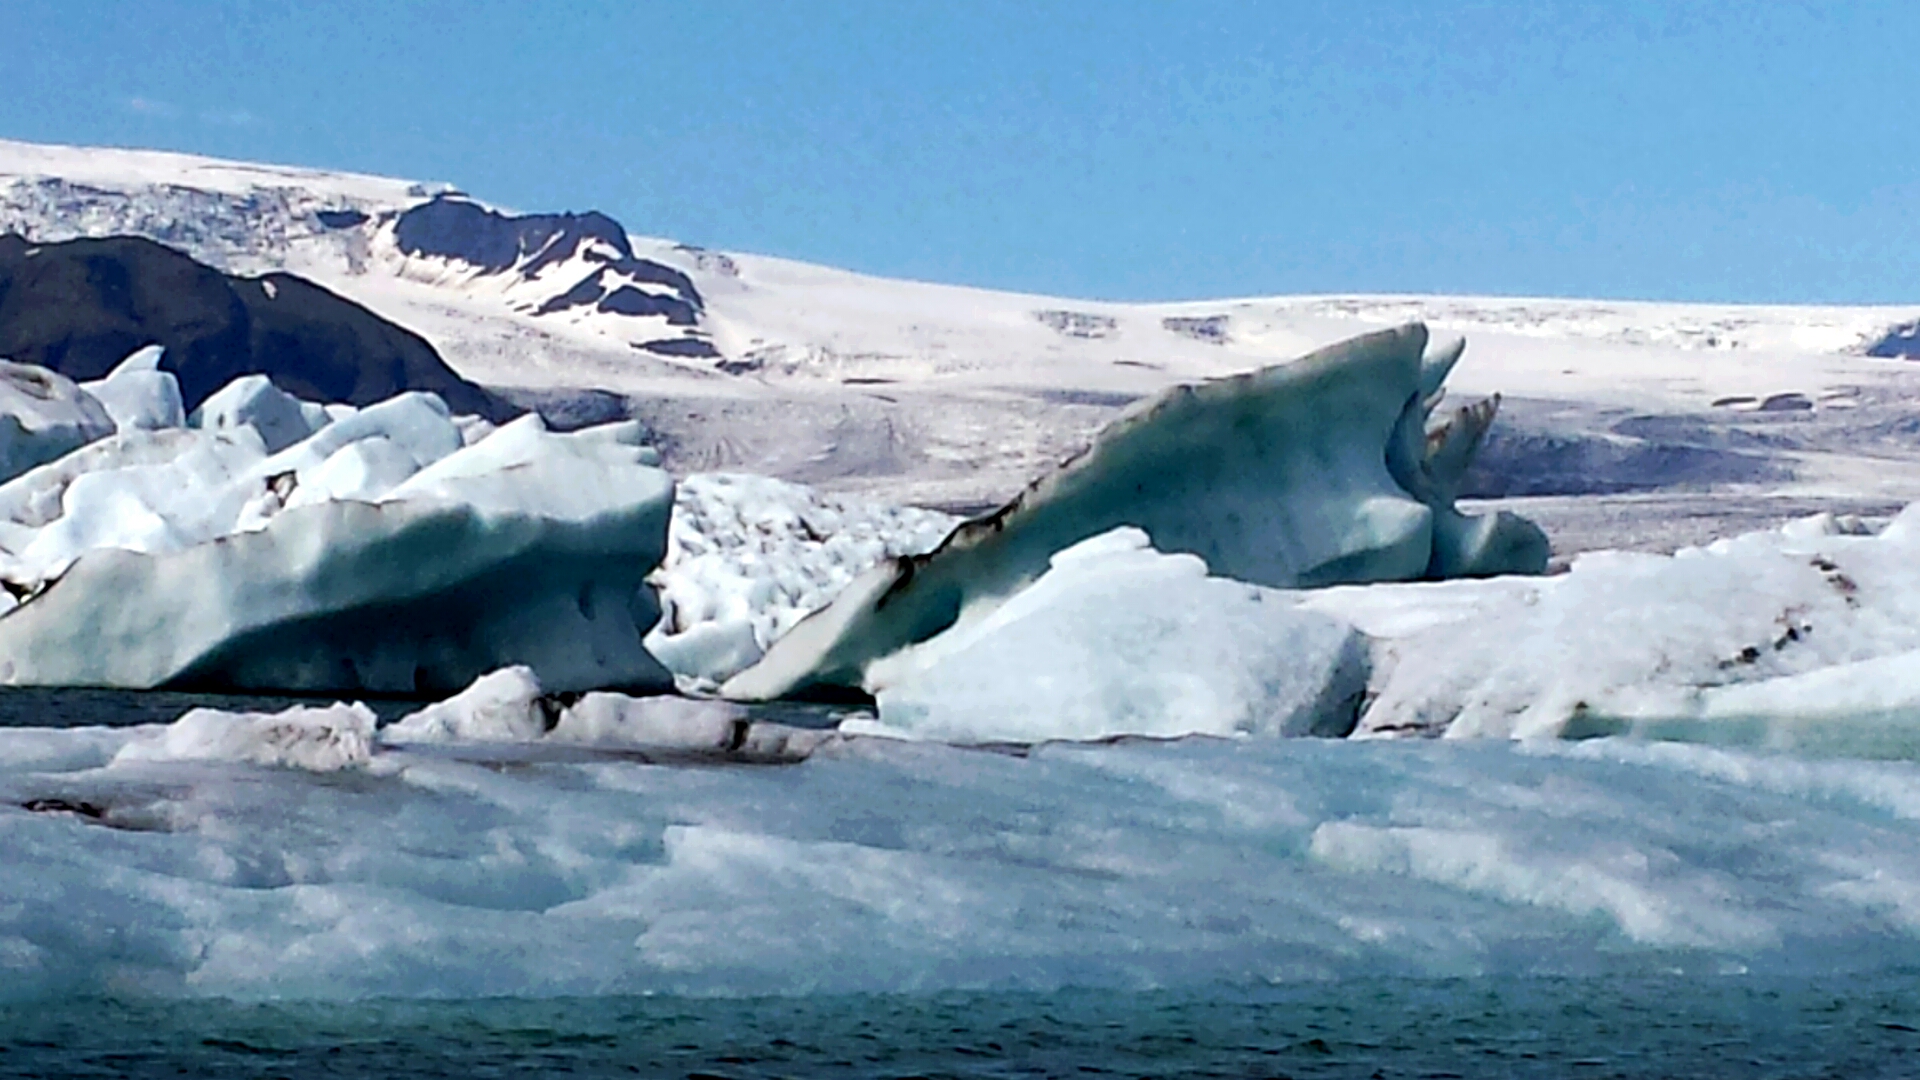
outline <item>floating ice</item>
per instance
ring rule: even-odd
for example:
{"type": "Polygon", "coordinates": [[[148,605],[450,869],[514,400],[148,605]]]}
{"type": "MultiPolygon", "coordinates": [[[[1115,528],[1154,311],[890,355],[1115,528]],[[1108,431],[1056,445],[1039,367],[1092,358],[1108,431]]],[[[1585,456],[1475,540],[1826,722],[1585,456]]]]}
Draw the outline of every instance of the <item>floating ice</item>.
{"type": "Polygon", "coordinates": [[[184,407],[178,382],[174,375],[158,368],[164,351],[159,345],[152,345],[132,353],[101,380],[81,384],[81,389],[98,401],[110,416],[117,431],[152,430],[183,427],[185,423],[184,407]]]}
{"type": "Polygon", "coordinates": [[[376,716],[363,704],[338,704],[326,707],[293,707],[277,714],[231,713],[205,708],[191,710],[176,721],[151,734],[143,732],[125,743],[115,755],[114,762],[171,761],[232,762],[329,772],[368,763],[372,757],[376,716]]]}
{"type": "Polygon", "coordinates": [[[825,605],[858,574],[887,559],[932,550],[959,519],[937,511],[875,504],[765,477],[740,474],[696,474],[678,482],[666,556],[652,578],[659,586],[663,617],[645,640],[649,651],[685,680],[711,686],[755,662],[769,645],[810,612],[825,605]]]}
{"type": "Polygon", "coordinates": [[[458,694],[428,706],[389,726],[383,736],[393,743],[472,741],[526,741],[542,737],[552,728],[559,704],[548,699],[535,673],[526,666],[512,666],[483,675],[458,694]]]}
{"type": "Polygon", "coordinates": [[[1912,658],[1920,651],[1920,507],[1913,507],[1877,535],[1862,535],[1827,515],[1669,555],[1610,552],[1582,555],[1558,577],[1331,589],[1306,596],[1304,606],[1351,621],[1375,640],[1376,698],[1360,723],[1363,732],[1535,736],[1623,733],[1879,756],[1920,756],[1920,684],[1912,658]]]}
{"type": "Polygon", "coordinates": [[[1493,402],[1460,410],[1428,431],[1428,419],[1463,342],[1425,357],[1427,330],[1415,324],[1354,339],[1284,365],[1162,393],[1101,432],[1085,454],[1041,479],[1001,510],[962,524],[930,555],[892,560],[860,576],[832,602],[777,640],[760,662],[724,683],[727,697],[760,701],[818,689],[859,686],[870,663],[945,630],[971,606],[996,603],[1043,573],[1052,553],[1123,524],[1143,528],[1161,551],[1196,554],[1221,577],[1274,587],[1542,571],[1548,554],[1545,536],[1531,524],[1505,513],[1469,520],[1452,507],[1461,477],[1493,416],[1493,402]]]}
{"type": "Polygon", "coordinates": [[[1143,531],[1124,527],[1056,553],[1047,574],[997,607],[869,667],[866,686],[877,695],[880,729],[955,742],[1035,742],[1050,739],[1094,739],[1122,735],[1175,736],[1188,734],[1345,735],[1353,727],[1368,679],[1364,639],[1346,623],[1297,608],[1290,593],[1207,576],[1207,567],[1194,555],[1165,556],[1152,550],[1143,531]]]}
{"type": "Polygon", "coordinates": [[[342,692],[452,692],[490,669],[530,664],[557,690],[667,687],[672,680],[639,641],[659,613],[644,577],[662,556],[673,487],[631,423],[554,435],[532,415],[470,441],[438,397],[411,392],[360,410],[309,410],[259,378],[220,391],[194,417],[201,428],[123,431],[0,487],[0,578],[23,603],[0,618],[0,682],[146,688],[164,685],[342,692]],[[262,426],[293,442],[270,454],[262,426]]]}
{"type": "Polygon", "coordinates": [[[48,462],[114,431],[114,423],[104,407],[67,378],[42,368],[0,360],[0,480],[7,480],[35,466],[48,462]]]}
{"type": "Polygon", "coordinates": [[[119,746],[153,739],[153,729],[0,732],[0,863],[22,871],[0,876],[0,997],[210,995],[261,998],[679,993],[749,995],[977,988],[1180,987],[1379,975],[1789,973],[1897,970],[1920,963],[1920,771],[1912,763],[1816,762],[1673,744],[1218,740],[1036,747],[1026,757],[872,738],[833,742],[802,764],[771,769],[659,767],[604,754],[515,764],[430,749],[376,748],[372,766],[333,774],[236,762],[138,760],[119,746]]]}
{"type": "Polygon", "coordinates": [[[600,691],[581,695],[549,695],[531,668],[511,667],[484,675],[461,693],[407,716],[381,732],[384,744],[402,747],[452,743],[595,747],[689,760],[764,762],[801,760],[834,737],[831,732],[797,729],[778,724],[752,721],[742,707],[725,702],[662,695],[638,697],[600,691]]]}

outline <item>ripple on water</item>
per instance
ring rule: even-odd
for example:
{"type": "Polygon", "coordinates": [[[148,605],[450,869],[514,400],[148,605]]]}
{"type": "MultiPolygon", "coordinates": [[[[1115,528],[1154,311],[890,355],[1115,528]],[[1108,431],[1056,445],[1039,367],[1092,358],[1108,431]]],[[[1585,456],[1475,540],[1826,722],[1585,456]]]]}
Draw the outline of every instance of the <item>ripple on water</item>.
{"type": "Polygon", "coordinates": [[[969,1075],[978,1076],[1609,1077],[1834,1075],[1858,1078],[1909,1076],[1920,1068],[1920,1011],[1913,994],[1915,972],[1866,980],[1765,981],[1746,978],[1395,980],[1329,982],[1281,989],[1174,993],[943,994],[754,999],[635,998],[267,1004],[70,1001],[0,1008],[0,1075],[192,1075],[462,1076],[564,1072],[571,1075],[848,1076],[969,1075]]]}

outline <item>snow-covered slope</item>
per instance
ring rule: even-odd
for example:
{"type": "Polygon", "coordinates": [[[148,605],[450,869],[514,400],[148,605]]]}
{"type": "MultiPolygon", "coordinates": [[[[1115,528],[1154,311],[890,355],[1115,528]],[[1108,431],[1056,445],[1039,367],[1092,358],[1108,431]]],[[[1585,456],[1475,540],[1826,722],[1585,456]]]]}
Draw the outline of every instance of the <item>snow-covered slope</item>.
{"type": "Polygon", "coordinates": [[[536,391],[593,388],[627,396],[677,471],[736,469],[930,503],[978,505],[999,501],[1067,454],[1127,403],[1176,383],[1247,371],[1365,331],[1416,320],[1472,341],[1453,383],[1464,394],[1505,393],[1508,405],[1489,449],[1488,466],[1526,474],[1487,490],[1540,495],[1706,489],[1890,505],[1920,495],[1919,369],[1900,358],[1920,307],[1798,307],[1434,296],[1308,296],[1133,304],[1082,301],[883,279],[776,258],[701,250],[629,233],[601,213],[508,215],[441,185],[141,151],[41,146],[0,141],[0,228],[45,240],[123,232],[151,236],[228,270],[298,272],[425,336],[462,375],[490,385],[536,391]]]}

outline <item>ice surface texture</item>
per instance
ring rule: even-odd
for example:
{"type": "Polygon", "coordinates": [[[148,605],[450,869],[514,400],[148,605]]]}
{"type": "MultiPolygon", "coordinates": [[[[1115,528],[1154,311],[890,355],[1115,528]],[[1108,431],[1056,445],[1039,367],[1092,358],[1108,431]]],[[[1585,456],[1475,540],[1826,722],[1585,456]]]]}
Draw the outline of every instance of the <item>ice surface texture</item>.
{"type": "Polygon", "coordinates": [[[39,367],[0,360],[0,482],[36,466],[51,461],[114,430],[114,420],[102,405],[67,378],[39,367]]]}
{"type": "Polygon", "coordinates": [[[673,488],[631,423],[554,435],[531,415],[500,429],[455,419],[432,394],[404,394],[364,409],[311,407],[250,376],[209,397],[185,429],[145,430],[136,425],[0,487],[0,576],[23,602],[0,619],[0,681],[22,684],[450,694],[486,672],[508,664],[530,664],[556,690],[666,687],[671,678],[640,644],[659,612],[644,578],[662,556],[673,488]]]}
{"type": "Polygon", "coordinates": [[[876,691],[880,730],[962,743],[1095,739],[1124,735],[1346,735],[1354,725],[1368,681],[1365,639],[1345,622],[1296,607],[1294,594],[1209,576],[1198,557],[1155,553],[1139,529],[1124,527],[1053,555],[1050,570],[1005,603],[871,666],[866,683],[876,691]]]}
{"type": "Polygon", "coordinates": [[[116,431],[154,430],[186,426],[186,417],[177,377],[159,368],[165,349],[154,344],[131,354],[102,379],[81,384],[81,389],[100,403],[109,415],[116,431]]]}
{"type": "Polygon", "coordinates": [[[1462,410],[1428,433],[1428,418],[1461,345],[1424,360],[1428,339],[1424,326],[1413,324],[1352,339],[1293,362],[1161,394],[1100,433],[1085,454],[1034,482],[1021,496],[993,514],[965,522],[930,555],[893,560],[856,579],[829,607],[797,625],[756,665],[724,684],[727,696],[760,701],[815,689],[861,686],[869,663],[950,627],[968,605],[997,602],[1040,575],[1055,552],[1121,525],[1141,527],[1160,551],[1197,554],[1216,575],[1272,588],[1506,573],[1538,573],[1546,567],[1547,541],[1537,527],[1506,513],[1467,519],[1451,506],[1460,479],[1492,415],[1491,405],[1462,410]]]}
{"type": "Polygon", "coordinates": [[[1360,725],[1363,732],[1511,736],[1577,736],[1620,732],[1834,754],[1920,757],[1920,507],[1913,507],[1874,535],[1858,523],[1823,515],[1668,555],[1616,552],[1585,553],[1561,576],[1327,589],[1304,598],[1305,606],[1353,623],[1374,641],[1375,698],[1360,725]]]}
{"type": "Polygon", "coordinates": [[[892,506],[825,494],[802,485],[747,474],[695,474],[678,481],[666,555],[655,577],[664,615],[645,640],[648,650],[691,685],[712,686],[756,661],[770,644],[808,614],[825,605],[859,573],[894,557],[931,551],[959,520],[935,510],[892,506]]]}
{"type": "Polygon", "coordinates": [[[592,747],[655,761],[769,763],[798,761],[837,738],[831,730],[798,728],[751,719],[743,707],[720,701],[666,695],[635,697],[607,691],[581,695],[548,693],[531,668],[516,666],[485,675],[459,694],[403,718],[380,733],[384,744],[406,747],[445,743],[471,754],[477,746],[511,745],[529,749],[592,747]]]}
{"type": "Polygon", "coordinates": [[[1920,770],[1910,763],[1808,762],[1709,748],[1604,740],[1579,744],[1214,740],[1108,746],[1050,745],[1019,756],[875,739],[837,740],[797,766],[651,767],[608,753],[503,767],[436,748],[376,748],[367,763],[327,770],[259,764],[268,747],[326,746],[329,741],[255,721],[251,740],[226,729],[0,730],[0,864],[20,870],[0,876],[0,995],[23,1000],[91,994],[322,997],[663,993],[740,994],[989,988],[1198,986],[1370,975],[1841,972],[1913,966],[1920,949],[1920,770]]]}

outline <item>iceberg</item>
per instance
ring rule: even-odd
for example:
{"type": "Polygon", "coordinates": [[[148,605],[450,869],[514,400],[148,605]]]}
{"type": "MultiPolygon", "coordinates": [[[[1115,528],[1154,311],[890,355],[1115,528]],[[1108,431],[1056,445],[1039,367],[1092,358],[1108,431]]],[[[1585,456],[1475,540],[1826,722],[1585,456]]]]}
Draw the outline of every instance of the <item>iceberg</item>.
{"type": "Polygon", "coordinates": [[[307,409],[262,381],[245,380],[214,395],[184,430],[130,428],[0,486],[0,577],[19,604],[0,616],[0,683],[347,693],[446,694],[501,666],[529,664],[556,690],[666,688],[672,676],[644,650],[640,636],[658,621],[658,604],[643,579],[662,557],[674,486],[632,423],[553,434],[533,415],[488,432],[458,422],[434,395],[411,392],[350,413],[307,409]],[[275,451],[259,430],[263,422],[289,443],[275,451]]]}
{"type": "Polygon", "coordinates": [[[1362,735],[1433,734],[1530,738],[1617,734],[1875,757],[1920,757],[1920,538],[1920,507],[1915,505],[1878,531],[1827,514],[1668,555],[1609,551],[1580,554],[1563,576],[1333,588],[1302,596],[1302,606],[1357,625],[1373,642],[1374,698],[1358,729],[1362,735]]]}
{"type": "Polygon", "coordinates": [[[277,388],[266,375],[255,374],[237,378],[210,396],[192,412],[188,421],[192,427],[220,432],[246,426],[257,432],[269,452],[276,453],[306,439],[331,420],[321,405],[303,402],[277,388]]]}
{"type": "Polygon", "coordinates": [[[358,703],[320,707],[298,706],[276,713],[233,713],[207,708],[194,709],[155,731],[143,731],[120,747],[111,763],[154,762],[242,763],[325,773],[366,765],[372,760],[377,719],[371,709],[358,703]]]}
{"type": "Polygon", "coordinates": [[[822,493],[802,485],[762,476],[720,473],[687,475],[677,485],[666,554],[651,580],[658,586],[663,616],[646,638],[647,648],[690,687],[709,689],[758,660],[767,647],[811,611],[823,606],[861,572],[884,560],[931,551],[959,520],[938,510],[891,506],[822,493]]]}
{"type": "Polygon", "coordinates": [[[1085,453],[1035,482],[999,511],[962,523],[928,555],[898,558],[871,569],[773,644],[759,662],[724,682],[722,693],[740,701],[847,692],[862,685],[869,664],[949,628],[971,607],[999,602],[1045,572],[1052,554],[1121,525],[1142,528],[1161,552],[1196,554],[1216,575],[1274,588],[1544,571],[1549,545],[1537,526],[1506,513],[1469,519],[1451,501],[1497,407],[1497,399],[1434,419],[1445,379],[1465,348],[1459,340],[1428,354],[1426,327],[1413,324],[1345,341],[1293,362],[1162,393],[1099,433],[1085,453]]]}
{"type": "Polygon", "coordinates": [[[849,730],[906,735],[958,743],[1033,743],[1054,739],[1091,740],[1130,735],[1160,737],[1207,735],[1345,736],[1353,728],[1367,684],[1367,651],[1363,637],[1347,623],[1297,607],[1290,593],[1213,577],[1197,556],[1157,554],[1140,529],[1122,528],[1058,552],[1040,579],[979,619],[964,618],[949,630],[871,665],[866,684],[878,702],[878,722],[847,725],[849,730]]]}
{"type": "Polygon", "coordinates": [[[114,420],[99,402],[66,377],[39,367],[0,360],[0,481],[10,479],[31,468],[53,460],[114,431],[114,420]]]}
{"type": "Polygon", "coordinates": [[[380,732],[382,748],[405,750],[437,745],[467,748],[508,746],[549,752],[567,748],[612,752],[627,760],[698,762],[702,761],[770,764],[802,761],[823,745],[839,739],[835,732],[753,720],[743,707],[722,701],[666,695],[636,696],[600,691],[581,694],[548,692],[533,669],[519,665],[486,674],[458,694],[406,716],[380,732]]]}
{"type": "Polygon", "coordinates": [[[179,385],[175,375],[159,368],[165,350],[154,344],[132,353],[102,379],[80,384],[81,388],[101,404],[113,422],[116,431],[151,430],[183,427],[186,421],[179,385]]]}

